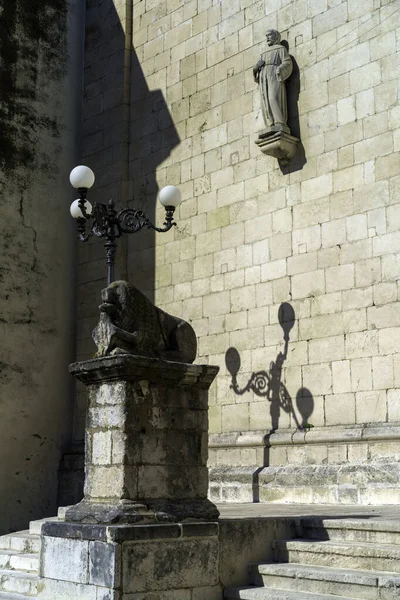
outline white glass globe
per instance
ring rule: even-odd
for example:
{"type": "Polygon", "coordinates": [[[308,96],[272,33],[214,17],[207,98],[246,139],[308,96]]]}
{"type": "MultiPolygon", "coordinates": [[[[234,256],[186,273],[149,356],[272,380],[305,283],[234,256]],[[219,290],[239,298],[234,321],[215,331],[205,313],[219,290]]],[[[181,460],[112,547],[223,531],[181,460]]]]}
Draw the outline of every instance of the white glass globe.
{"type": "Polygon", "coordinates": [[[159,200],[161,204],[165,207],[172,207],[176,208],[180,204],[182,199],[180,190],[176,186],[168,185],[160,190],[159,196],[159,200]]]}
{"type": "MultiPolygon", "coordinates": [[[[80,200],[78,199],[72,203],[70,207],[70,211],[71,215],[74,219],[85,218],[83,214],[79,205],[80,200]]],[[[92,211],[92,205],[86,199],[84,205],[87,215],[91,215],[92,211]]]]}
{"type": "Polygon", "coordinates": [[[72,185],[75,189],[81,188],[90,189],[93,185],[95,180],[95,176],[92,170],[84,165],[81,165],[76,167],[71,171],[70,176],[70,181],[72,185]]]}

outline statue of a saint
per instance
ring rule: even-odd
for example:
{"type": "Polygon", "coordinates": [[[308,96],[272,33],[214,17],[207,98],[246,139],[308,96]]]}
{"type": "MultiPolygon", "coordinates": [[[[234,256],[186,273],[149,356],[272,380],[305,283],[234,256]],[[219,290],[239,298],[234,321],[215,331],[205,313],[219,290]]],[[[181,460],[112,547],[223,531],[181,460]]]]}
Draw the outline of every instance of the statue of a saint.
{"type": "Polygon", "coordinates": [[[259,84],[262,112],[266,129],[261,135],[271,135],[279,131],[291,134],[287,124],[288,117],[285,80],[291,75],[293,66],[291,58],[285,46],[280,43],[281,37],[280,33],[275,30],[269,30],[266,34],[266,38],[268,47],[254,67],[253,72],[255,82],[259,84]]]}

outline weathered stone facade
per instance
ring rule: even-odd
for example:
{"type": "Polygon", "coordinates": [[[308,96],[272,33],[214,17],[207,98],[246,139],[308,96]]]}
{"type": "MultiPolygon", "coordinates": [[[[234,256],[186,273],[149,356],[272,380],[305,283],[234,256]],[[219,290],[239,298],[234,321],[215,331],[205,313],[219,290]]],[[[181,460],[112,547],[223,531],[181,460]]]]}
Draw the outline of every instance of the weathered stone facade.
{"type": "Polygon", "coordinates": [[[66,370],[73,351],[75,311],[74,231],[69,216],[70,193],[67,182],[68,172],[77,156],[77,129],[81,105],[82,3],[74,0],[15,1],[1,3],[0,18],[0,201],[1,205],[0,234],[1,259],[0,326],[2,336],[0,418],[0,533],[26,527],[30,519],[53,514],[57,506],[57,476],[62,453],[71,437],[73,388],[66,370]]]}
{"type": "MultiPolygon", "coordinates": [[[[107,0],[89,8],[89,24],[101,8],[120,17],[120,46],[98,19],[96,41],[108,58],[101,58],[88,36],[86,92],[91,94],[86,106],[85,161],[100,174],[98,197],[114,192],[117,200],[154,212],[156,190],[169,182],[180,187],[184,200],[177,213],[178,228],[162,236],[136,236],[121,248],[121,272],[165,310],[190,320],[199,340],[199,360],[219,365],[221,370],[210,397],[211,466],[220,467],[215,499],[253,499],[249,495],[222,495],[230,467],[247,467],[246,473],[232,475],[237,483],[243,474],[250,487],[257,470],[269,465],[331,465],[336,476],[337,465],[390,462],[398,456],[399,435],[399,305],[398,301],[399,247],[399,7],[394,0],[233,0],[229,2],[162,0],[116,3],[107,0]],[[290,130],[302,143],[290,165],[280,168],[277,159],[263,155],[254,142],[262,126],[258,89],[252,78],[252,68],[259,58],[267,29],[279,29],[295,64],[287,85],[290,130]],[[295,315],[286,353],[283,328],[277,314],[282,303],[290,303],[295,315]],[[109,108],[106,81],[115,80],[115,63],[122,78],[113,97],[117,107],[109,108]],[[108,137],[111,115],[125,134],[123,148],[108,137]],[[112,181],[122,182],[122,188],[112,187],[112,181]],[[365,423],[382,424],[379,430],[365,423]]],[[[81,297],[79,331],[79,358],[88,358],[93,351],[89,336],[95,321],[95,300],[103,284],[102,247],[97,243],[81,251],[81,297]]],[[[383,492],[363,496],[352,480],[332,483],[334,490],[311,497],[305,493],[312,469],[304,474],[305,483],[286,496],[292,501],[384,501],[383,492]]],[[[394,491],[389,500],[399,502],[399,493],[394,491]]],[[[83,401],[79,402],[77,414],[84,414],[83,401]]],[[[76,435],[82,437],[82,417],[76,435]]]]}

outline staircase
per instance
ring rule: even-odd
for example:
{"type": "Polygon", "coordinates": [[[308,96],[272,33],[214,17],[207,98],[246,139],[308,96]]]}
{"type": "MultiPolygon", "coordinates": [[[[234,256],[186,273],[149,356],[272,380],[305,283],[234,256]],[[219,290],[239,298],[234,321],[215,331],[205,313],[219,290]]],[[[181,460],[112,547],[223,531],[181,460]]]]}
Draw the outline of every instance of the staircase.
{"type": "MultiPolygon", "coordinates": [[[[249,565],[249,586],[238,588],[226,588],[224,594],[225,600],[400,600],[400,519],[386,520],[377,518],[325,519],[311,517],[296,520],[297,539],[277,540],[273,543],[273,562],[249,565]]],[[[40,531],[44,522],[64,519],[66,508],[61,508],[56,518],[30,522],[29,530],[0,536],[0,600],[28,600],[37,596],[40,541],[40,531]]]]}
{"type": "Polygon", "coordinates": [[[61,520],[63,516],[63,509],[60,510],[58,517],[31,522],[29,530],[9,534],[0,536],[0,600],[26,600],[37,597],[38,574],[39,568],[40,534],[41,528],[44,522],[57,520],[61,520]]]}
{"type": "Polygon", "coordinates": [[[376,519],[329,519],[305,518],[297,521],[298,538],[290,540],[276,540],[273,544],[273,562],[249,565],[249,586],[238,588],[226,588],[224,594],[226,600],[353,600],[357,599],[376,600],[400,600],[400,520],[387,521],[376,519]]]}

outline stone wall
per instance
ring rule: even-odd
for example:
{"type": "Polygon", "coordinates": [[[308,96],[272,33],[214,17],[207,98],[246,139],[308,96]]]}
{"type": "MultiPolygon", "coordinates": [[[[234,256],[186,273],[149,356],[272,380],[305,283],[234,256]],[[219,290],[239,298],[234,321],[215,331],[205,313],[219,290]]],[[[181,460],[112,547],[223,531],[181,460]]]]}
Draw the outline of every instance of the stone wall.
{"type": "Polygon", "coordinates": [[[26,528],[29,520],[55,513],[57,502],[57,473],[63,449],[70,436],[73,405],[73,391],[68,372],[73,346],[74,292],[74,232],[69,213],[70,196],[68,172],[75,159],[77,123],[81,101],[80,70],[82,5],[74,0],[17,0],[3,4],[0,16],[0,66],[1,88],[0,122],[1,140],[0,146],[1,262],[0,325],[3,342],[0,361],[1,381],[0,414],[1,459],[0,464],[0,531],[26,528]]]}
{"type": "MultiPolygon", "coordinates": [[[[190,320],[199,338],[199,360],[222,367],[210,397],[211,464],[268,465],[265,434],[272,429],[303,430],[303,441],[311,426],[331,431],[310,450],[315,463],[350,461],[348,451],[338,451],[334,431],[362,427],[362,423],[400,421],[398,364],[400,348],[397,340],[400,329],[397,279],[400,273],[399,200],[400,171],[398,66],[400,10],[395,0],[232,0],[226,3],[209,0],[148,0],[133,3],[133,41],[130,67],[128,191],[135,194],[135,203],[153,213],[157,189],[168,183],[180,186],[184,201],[177,213],[178,227],[170,233],[128,242],[123,254],[128,259],[124,272],[165,310],[190,320]],[[300,150],[288,167],[280,167],[276,160],[262,154],[254,142],[263,127],[258,90],[251,75],[269,28],[280,30],[294,60],[294,72],[287,84],[291,133],[301,138],[300,150]],[[294,312],[289,328],[278,321],[281,303],[294,312]],[[253,438],[239,432],[255,432],[253,438]]],[[[101,283],[90,260],[83,265],[85,287],[98,293],[101,283]]],[[[81,348],[87,348],[94,315],[80,325],[81,348]]],[[[279,465],[290,461],[290,440],[277,460],[279,465]]],[[[358,447],[357,461],[372,459],[371,453],[358,447]]],[[[96,155],[88,152],[88,162],[107,153],[104,143],[96,155]]],[[[309,462],[301,441],[297,462],[309,462]]],[[[392,455],[396,450],[389,444],[383,457],[392,455]]],[[[157,220],[162,220],[162,211],[157,209],[157,220]]]]}

